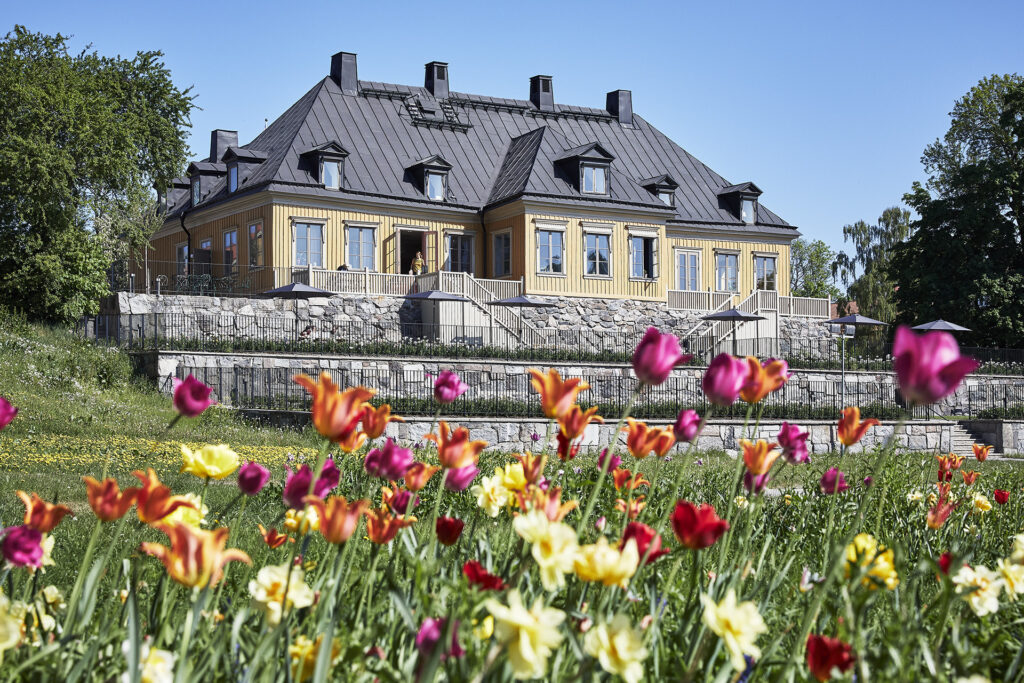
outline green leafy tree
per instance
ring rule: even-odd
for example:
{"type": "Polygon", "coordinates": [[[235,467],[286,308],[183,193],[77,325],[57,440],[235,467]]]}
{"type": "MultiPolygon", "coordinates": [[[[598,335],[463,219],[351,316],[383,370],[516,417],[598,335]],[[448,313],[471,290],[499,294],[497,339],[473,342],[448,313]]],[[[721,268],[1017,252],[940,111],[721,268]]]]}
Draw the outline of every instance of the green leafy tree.
{"type": "Polygon", "coordinates": [[[899,285],[898,298],[903,322],[944,318],[974,330],[962,340],[982,345],[1024,346],[1024,320],[1019,313],[1024,296],[1024,78],[1015,75],[986,77],[955,105],[949,133],[928,147],[922,160],[931,175],[925,184],[916,183],[904,199],[919,213],[914,236],[898,250],[891,272],[899,285]]]}
{"type": "Polygon", "coordinates": [[[152,226],[136,221],[141,204],[154,201],[151,187],[166,187],[186,160],[185,132],[193,105],[192,96],[174,85],[159,52],[141,52],[131,59],[103,57],[92,50],[70,55],[66,37],[42,35],[17,26],[0,41],[0,179],[0,290],[0,297],[36,317],[68,321],[95,310],[100,297],[107,293],[107,269],[118,251],[103,248],[112,244],[139,245],[152,226]]]}
{"type": "Polygon", "coordinates": [[[852,242],[853,254],[839,252],[833,265],[833,271],[847,289],[847,299],[857,302],[858,309],[862,314],[887,322],[895,320],[896,310],[895,283],[890,274],[890,263],[895,248],[912,234],[909,210],[899,207],[891,207],[884,210],[874,226],[862,220],[843,227],[844,242],[852,242]]]}
{"type": "Polygon", "coordinates": [[[837,299],[841,293],[834,283],[835,277],[830,269],[836,253],[822,240],[807,241],[803,239],[797,239],[792,243],[790,254],[791,278],[791,291],[793,296],[837,299]]]}

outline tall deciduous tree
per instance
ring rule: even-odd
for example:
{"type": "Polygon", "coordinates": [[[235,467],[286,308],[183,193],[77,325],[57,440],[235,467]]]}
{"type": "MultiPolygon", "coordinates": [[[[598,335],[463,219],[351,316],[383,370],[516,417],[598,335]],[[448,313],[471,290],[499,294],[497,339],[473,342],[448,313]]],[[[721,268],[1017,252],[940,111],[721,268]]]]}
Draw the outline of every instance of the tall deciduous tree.
{"type": "Polygon", "coordinates": [[[837,299],[841,294],[834,283],[835,278],[831,270],[835,252],[822,240],[809,241],[798,239],[792,243],[790,253],[791,275],[791,291],[794,296],[837,299]]]}
{"type": "Polygon", "coordinates": [[[895,248],[909,237],[912,231],[909,210],[899,207],[891,207],[884,210],[875,225],[860,221],[843,227],[844,242],[852,242],[853,253],[838,252],[832,269],[847,289],[848,299],[857,302],[858,309],[862,314],[887,322],[892,321],[896,315],[895,290],[896,285],[891,276],[889,267],[895,248]]]}
{"type": "Polygon", "coordinates": [[[915,235],[899,250],[893,264],[893,274],[899,285],[898,297],[903,321],[944,318],[975,330],[967,339],[977,344],[1024,345],[1024,319],[1021,315],[1021,303],[1024,299],[1024,78],[1015,75],[987,77],[956,103],[949,132],[926,149],[922,160],[931,175],[926,184],[915,183],[905,200],[919,213],[915,235]]]}
{"type": "Polygon", "coordinates": [[[104,250],[104,243],[138,243],[142,227],[124,218],[138,213],[137,207],[152,199],[151,186],[166,187],[186,160],[185,132],[193,104],[189,91],[176,88],[158,52],[140,52],[130,59],[104,57],[90,50],[71,55],[64,35],[48,36],[17,26],[0,41],[0,183],[0,298],[38,317],[69,320],[94,310],[100,297],[107,292],[106,271],[112,255],[104,250]],[[106,241],[97,232],[107,230],[106,241]]]}

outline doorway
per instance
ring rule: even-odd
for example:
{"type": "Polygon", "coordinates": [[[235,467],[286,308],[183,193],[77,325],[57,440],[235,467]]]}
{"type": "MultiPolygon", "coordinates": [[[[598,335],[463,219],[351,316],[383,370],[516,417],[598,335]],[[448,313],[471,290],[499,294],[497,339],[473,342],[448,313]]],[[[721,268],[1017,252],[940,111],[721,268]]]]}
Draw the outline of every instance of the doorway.
{"type": "Polygon", "coordinates": [[[398,261],[399,267],[398,273],[403,274],[407,274],[411,272],[413,262],[418,252],[422,254],[425,262],[422,273],[427,271],[426,260],[426,249],[425,240],[426,232],[413,230],[399,230],[399,257],[398,261]]]}

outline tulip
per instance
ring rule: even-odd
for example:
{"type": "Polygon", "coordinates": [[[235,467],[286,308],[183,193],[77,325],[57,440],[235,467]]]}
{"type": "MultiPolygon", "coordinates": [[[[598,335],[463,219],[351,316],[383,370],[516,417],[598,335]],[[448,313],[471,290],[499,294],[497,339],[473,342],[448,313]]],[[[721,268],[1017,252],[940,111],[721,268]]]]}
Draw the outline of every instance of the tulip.
{"type": "Polygon", "coordinates": [[[600,424],[604,422],[603,418],[596,415],[598,408],[594,407],[584,411],[577,405],[572,405],[558,420],[561,434],[565,436],[569,441],[582,437],[587,426],[592,422],[600,424]]]}
{"type": "Polygon", "coordinates": [[[629,522],[625,529],[619,547],[620,551],[624,549],[626,544],[629,540],[634,540],[641,558],[646,557],[645,564],[650,564],[660,557],[669,553],[668,549],[663,549],[661,536],[652,528],[640,522],[629,522]]]}
{"type": "Polygon", "coordinates": [[[264,541],[271,549],[275,549],[285,543],[289,538],[286,534],[282,534],[277,531],[276,528],[266,529],[260,524],[258,524],[258,528],[262,536],[264,541]]]}
{"type": "Polygon", "coordinates": [[[626,500],[619,498],[615,499],[614,509],[625,514],[628,520],[633,520],[637,518],[646,505],[645,496],[640,495],[627,502],[626,500]]]}
{"type": "Polygon", "coordinates": [[[193,588],[202,588],[216,585],[223,574],[223,568],[229,561],[240,561],[251,565],[251,559],[246,553],[238,549],[225,549],[230,529],[224,527],[211,531],[202,530],[182,523],[172,525],[160,525],[160,529],[169,537],[171,543],[170,548],[156,543],[141,543],[141,550],[155,557],[163,563],[170,577],[183,585],[193,588]]]}
{"type": "Polygon", "coordinates": [[[18,408],[14,407],[6,398],[0,396],[0,430],[6,427],[9,423],[13,421],[18,412],[18,408]]]}
{"type": "Polygon", "coordinates": [[[192,474],[198,477],[217,480],[223,479],[235,471],[239,465],[238,455],[226,445],[205,445],[195,452],[182,443],[181,448],[183,463],[179,472],[192,474]]]}
{"type": "Polygon", "coordinates": [[[353,387],[341,392],[328,373],[323,371],[317,383],[304,374],[296,375],[293,380],[302,386],[313,396],[311,413],[314,425],[320,434],[329,440],[340,445],[347,453],[357,449],[367,437],[356,428],[363,416],[364,404],[374,395],[375,391],[365,387],[353,387]]]}
{"type": "Polygon", "coordinates": [[[464,522],[456,518],[442,516],[437,519],[436,526],[436,532],[438,539],[443,545],[448,546],[454,545],[458,540],[464,528],[464,522]]]}
{"type": "Polygon", "coordinates": [[[253,461],[249,461],[242,465],[238,473],[237,483],[242,493],[248,496],[253,496],[259,493],[264,487],[270,479],[270,473],[269,469],[253,461]]]}
{"type": "Polygon", "coordinates": [[[394,494],[389,503],[393,510],[399,514],[404,515],[412,508],[418,505],[420,498],[410,491],[406,490],[400,490],[394,494]]]}
{"type": "MultiPolygon", "coordinates": [[[[308,465],[304,464],[296,472],[292,472],[290,468],[286,467],[288,473],[283,492],[283,500],[288,507],[298,510],[304,508],[304,499],[310,492],[310,486],[312,482],[312,471],[308,465]]],[[[314,487],[313,494],[319,498],[323,498],[327,492],[335,488],[340,480],[340,472],[334,463],[333,459],[328,458],[325,462],[314,487]]]]}
{"type": "Polygon", "coordinates": [[[673,426],[673,431],[676,441],[680,442],[691,443],[695,441],[703,429],[704,425],[704,421],[695,410],[689,409],[685,409],[679,413],[676,421],[673,426]]]}
{"type": "Polygon", "coordinates": [[[840,640],[812,634],[808,638],[806,646],[806,659],[808,667],[811,673],[819,682],[831,680],[834,670],[838,670],[843,675],[853,667],[855,660],[851,645],[845,643],[840,640]]]}
{"type": "Polygon", "coordinates": [[[912,404],[932,404],[955,392],[964,377],[980,365],[976,360],[960,355],[959,345],[949,332],[935,331],[917,335],[907,327],[901,326],[897,329],[893,344],[893,365],[903,397],[912,404]]]}
{"type": "Polygon", "coordinates": [[[752,494],[759,494],[764,490],[769,478],[769,474],[755,475],[748,471],[744,473],[743,480],[743,484],[746,490],[752,494]]]}
{"type": "Polygon", "coordinates": [[[449,404],[453,402],[460,396],[466,392],[469,388],[454,371],[445,370],[440,372],[435,380],[433,390],[433,394],[436,401],[441,404],[449,404]]]}
{"type": "Polygon", "coordinates": [[[758,403],[769,394],[775,392],[783,386],[788,378],[788,366],[785,361],[778,360],[762,365],[757,358],[751,356],[746,358],[747,368],[747,375],[740,391],[740,398],[750,404],[758,403]]]}
{"type": "Polygon", "coordinates": [[[1005,505],[1009,499],[1010,492],[1006,490],[995,489],[993,493],[994,498],[997,503],[1001,505],[1005,505]]]}
{"type": "Polygon", "coordinates": [[[599,468],[605,471],[614,471],[621,465],[621,458],[620,456],[609,453],[608,449],[603,449],[598,459],[599,463],[599,468]]]}
{"type": "Polygon", "coordinates": [[[349,503],[345,497],[333,495],[324,500],[316,496],[307,496],[304,501],[315,509],[320,522],[320,532],[328,543],[339,544],[347,542],[356,530],[360,518],[368,508],[370,504],[368,500],[359,500],[349,503]]]}
{"type": "Polygon", "coordinates": [[[714,507],[709,504],[702,504],[698,506],[688,501],[678,500],[671,517],[671,522],[676,539],[685,547],[692,550],[699,550],[713,546],[730,527],[729,522],[718,517],[714,507]]]}
{"type": "Polygon", "coordinates": [[[834,467],[827,470],[821,478],[819,485],[821,492],[828,495],[844,492],[848,489],[848,484],[846,483],[844,474],[834,467]]]}
{"type": "Polygon", "coordinates": [[[950,571],[953,560],[953,554],[947,551],[940,556],[937,563],[941,572],[944,574],[948,575],[950,571]]]}
{"type": "MultiPolygon", "coordinates": [[[[432,655],[443,635],[448,621],[444,619],[428,618],[421,624],[415,640],[415,645],[421,656],[426,659],[432,655]]],[[[440,660],[445,661],[448,657],[459,658],[465,654],[458,641],[458,620],[453,625],[450,648],[440,655],[440,660]]]]}
{"type": "Polygon", "coordinates": [[[434,474],[441,469],[440,467],[432,466],[417,462],[412,465],[405,473],[405,486],[408,490],[416,492],[422,490],[434,474]]]}
{"type": "Polygon", "coordinates": [[[559,431],[556,436],[556,441],[557,447],[556,452],[560,460],[564,461],[575,458],[579,451],[579,443],[574,444],[571,437],[567,436],[564,432],[559,431]]]}
{"type": "Polygon", "coordinates": [[[531,384],[541,398],[541,405],[544,415],[550,419],[558,419],[567,413],[576,402],[579,393],[590,388],[588,384],[577,378],[563,379],[557,370],[551,369],[545,374],[536,369],[528,369],[531,379],[531,384]]]}
{"type": "Polygon", "coordinates": [[[375,409],[369,404],[364,404],[361,420],[362,431],[365,433],[367,439],[375,439],[381,436],[390,422],[404,422],[403,418],[391,415],[391,409],[390,405],[384,404],[375,409]]]}
{"type": "Polygon", "coordinates": [[[644,478],[642,474],[638,472],[634,474],[628,469],[621,468],[612,471],[613,483],[617,491],[628,485],[630,489],[634,490],[642,485],[650,485],[650,482],[644,478]]]}
{"type": "Polygon", "coordinates": [[[198,380],[190,374],[183,380],[173,379],[173,395],[172,402],[179,415],[186,417],[197,417],[213,404],[209,397],[213,389],[198,380]]]}
{"type": "Polygon", "coordinates": [[[71,514],[72,510],[68,506],[48,503],[42,500],[36,493],[28,494],[20,490],[15,493],[25,505],[23,524],[45,534],[51,532],[60,522],[65,515],[71,514]]]}
{"type": "Polygon", "coordinates": [[[196,509],[196,505],[183,496],[172,495],[170,488],[162,484],[152,468],[148,468],[146,473],[139,471],[132,472],[144,485],[137,490],[136,503],[136,510],[139,520],[147,524],[153,524],[163,519],[182,506],[196,509]]]}
{"type": "Polygon", "coordinates": [[[397,446],[393,439],[388,438],[383,448],[376,448],[369,451],[364,460],[364,467],[367,473],[373,476],[387,480],[397,480],[403,478],[414,462],[412,450],[397,446]]]}
{"type": "Polygon", "coordinates": [[[846,446],[851,446],[859,442],[865,434],[868,428],[881,424],[877,419],[871,418],[865,420],[861,423],[860,416],[860,411],[857,406],[845,408],[841,413],[841,417],[838,423],[838,436],[841,442],[846,446]]]}
{"type": "Polygon", "coordinates": [[[5,528],[3,532],[3,539],[0,543],[0,551],[7,562],[15,567],[30,567],[37,568],[42,565],[44,550],[42,545],[43,535],[39,530],[26,525],[5,528]]]}
{"type": "Polygon", "coordinates": [[[961,472],[963,479],[965,485],[969,486],[974,484],[980,473],[976,471],[971,471],[963,470],[961,472]]]}
{"type": "Polygon", "coordinates": [[[714,358],[707,369],[702,380],[702,388],[708,400],[718,405],[725,407],[732,405],[739,396],[747,378],[748,364],[743,360],[724,353],[714,358]]]}
{"type": "Polygon", "coordinates": [[[449,470],[445,479],[445,488],[451,491],[463,491],[468,487],[479,473],[479,469],[474,465],[469,465],[464,467],[449,470]]]}
{"type": "Polygon", "coordinates": [[[683,353],[680,347],[679,340],[675,335],[660,332],[654,327],[649,327],[634,351],[632,362],[634,372],[641,383],[650,386],[662,385],[668,378],[675,367],[689,362],[694,356],[683,353]]]}
{"type": "Polygon", "coordinates": [[[632,456],[637,459],[642,459],[652,452],[658,457],[665,457],[675,442],[675,437],[671,428],[652,428],[644,423],[627,417],[627,426],[622,429],[627,433],[627,448],[632,456]]]}
{"type": "Polygon", "coordinates": [[[138,488],[126,488],[122,493],[116,479],[107,478],[100,482],[93,478],[87,476],[82,478],[86,485],[88,501],[97,518],[105,522],[113,521],[121,518],[135,502],[139,492],[138,488]]]}
{"type": "Polygon", "coordinates": [[[783,422],[778,433],[776,440],[783,451],[783,455],[790,464],[800,464],[808,462],[809,456],[806,443],[810,433],[806,431],[802,432],[798,426],[787,422],[783,422]]]}
{"type": "Polygon", "coordinates": [[[532,484],[536,484],[543,479],[543,474],[547,458],[546,454],[534,455],[527,450],[524,454],[515,454],[514,456],[522,467],[524,480],[527,485],[532,484]]]}
{"type": "Polygon", "coordinates": [[[478,461],[480,452],[487,446],[487,442],[479,440],[471,442],[469,432],[465,427],[459,427],[450,432],[448,425],[445,421],[440,421],[438,429],[438,435],[428,434],[426,438],[436,443],[438,448],[438,458],[442,467],[453,470],[475,465],[478,461]]]}
{"type": "Polygon", "coordinates": [[[463,574],[470,585],[481,590],[503,590],[506,586],[501,578],[488,572],[478,560],[469,560],[463,566],[463,574]]]}
{"type": "Polygon", "coordinates": [[[993,445],[988,445],[972,444],[973,453],[978,462],[983,462],[986,460],[993,448],[993,445]]]}
{"type": "Polygon", "coordinates": [[[561,503],[562,487],[552,486],[545,489],[533,487],[526,493],[516,493],[520,501],[520,507],[525,508],[527,499],[531,502],[532,509],[543,512],[550,522],[561,522],[567,514],[578,507],[578,501],[573,500],[561,503]]]}
{"type": "Polygon", "coordinates": [[[415,517],[395,517],[387,507],[369,510],[365,514],[367,521],[367,535],[373,543],[383,545],[391,542],[402,528],[409,526],[417,521],[415,517]]]}
{"type": "Polygon", "coordinates": [[[766,474],[781,454],[780,452],[775,449],[776,444],[767,442],[763,440],[758,440],[755,444],[743,438],[740,442],[743,453],[743,459],[747,469],[751,473],[758,476],[766,474]]]}

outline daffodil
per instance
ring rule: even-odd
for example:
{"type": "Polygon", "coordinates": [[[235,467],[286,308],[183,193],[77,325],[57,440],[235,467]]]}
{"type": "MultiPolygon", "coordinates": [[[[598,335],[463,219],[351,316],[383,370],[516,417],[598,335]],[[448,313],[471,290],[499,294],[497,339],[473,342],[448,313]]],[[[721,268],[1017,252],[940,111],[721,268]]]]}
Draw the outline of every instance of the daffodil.
{"type": "Polygon", "coordinates": [[[1015,563],[1020,564],[1024,564],[1024,534],[1019,534],[1014,536],[1010,560],[1015,563]]]}
{"type": "Polygon", "coordinates": [[[236,470],[239,465],[239,455],[225,444],[215,445],[205,445],[194,451],[182,443],[181,449],[183,462],[180,471],[184,473],[190,473],[198,477],[219,480],[225,478],[236,470]]]}
{"type": "Polygon", "coordinates": [[[0,661],[2,661],[3,652],[18,645],[22,636],[21,628],[23,621],[11,613],[11,606],[9,601],[4,595],[0,594],[0,661]]]}
{"type": "MultiPolygon", "coordinates": [[[[510,493],[525,491],[527,483],[523,466],[520,462],[506,464],[503,469],[495,467],[495,474],[501,473],[501,483],[510,493]]],[[[512,498],[514,502],[514,495],[512,498]]]]}
{"type": "Polygon", "coordinates": [[[544,606],[541,599],[537,598],[529,609],[524,606],[519,591],[513,588],[508,595],[508,607],[493,599],[488,600],[483,604],[495,620],[495,635],[498,641],[507,646],[514,677],[519,680],[545,677],[549,658],[553,651],[560,646],[563,639],[559,627],[566,617],[564,611],[544,606]]]}
{"type": "Polygon", "coordinates": [[[305,536],[310,530],[317,531],[320,529],[320,518],[315,507],[309,506],[302,510],[288,509],[285,514],[284,527],[288,530],[299,536],[305,536]]]}
{"type": "Polygon", "coordinates": [[[866,572],[862,580],[862,584],[872,589],[877,588],[879,584],[890,590],[895,589],[899,584],[899,577],[894,565],[894,555],[892,549],[886,549],[878,544],[877,540],[869,534],[860,532],[846,548],[846,576],[848,577],[853,573],[853,568],[859,566],[866,572]]]}
{"type": "Polygon", "coordinates": [[[1010,601],[1015,601],[1018,595],[1024,594],[1024,566],[1015,563],[1007,559],[1000,559],[997,564],[997,571],[1004,584],[1007,597],[1010,601]]]}
{"type": "Polygon", "coordinates": [[[636,683],[643,678],[643,660],[647,657],[648,651],[643,645],[643,639],[640,633],[633,627],[625,615],[619,614],[609,624],[601,623],[587,632],[584,641],[584,650],[591,656],[597,658],[602,668],[609,674],[621,676],[626,683],[636,683]]]}
{"type": "MultiPolygon", "coordinates": [[[[302,682],[311,678],[315,671],[316,665],[323,639],[322,633],[314,641],[304,635],[298,635],[289,647],[289,657],[291,661],[291,675],[293,680],[302,682]]],[[[333,663],[341,653],[341,647],[338,639],[333,639],[330,662],[333,663]]]]}
{"type": "Polygon", "coordinates": [[[738,603],[734,589],[729,589],[724,599],[717,604],[709,595],[703,594],[699,597],[704,608],[703,621],[711,631],[723,639],[728,650],[733,668],[737,671],[743,671],[746,667],[745,655],[759,657],[761,652],[755,643],[759,635],[767,631],[767,627],[764,622],[755,603],[748,601],[738,603]]]}
{"type": "Polygon", "coordinates": [[[481,508],[491,517],[496,517],[508,503],[511,496],[510,491],[503,485],[504,477],[502,470],[499,466],[492,477],[482,477],[479,484],[475,484],[470,491],[477,499],[477,505],[481,508]]]}
{"type": "Polygon", "coordinates": [[[487,640],[494,634],[494,617],[489,615],[478,622],[474,619],[473,635],[480,640],[487,640]]]}
{"type": "Polygon", "coordinates": [[[248,583],[253,607],[264,613],[268,624],[275,626],[280,623],[282,612],[287,609],[308,607],[313,604],[314,594],[311,588],[306,584],[304,571],[299,567],[292,567],[290,583],[287,563],[280,565],[269,565],[260,569],[255,579],[248,583]],[[288,592],[286,600],[285,593],[286,583],[288,592]]]}
{"type": "Polygon", "coordinates": [[[601,536],[595,544],[580,546],[574,564],[575,571],[580,580],[599,582],[606,586],[616,585],[625,589],[638,567],[640,558],[635,540],[631,539],[627,542],[621,552],[615,547],[610,545],[606,537],[601,536]]]}
{"type": "Polygon", "coordinates": [[[1003,588],[1004,583],[1000,575],[982,565],[970,566],[964,565],[952,579],[953,583],[957,586],[957,591],[978,617],[996,613],[999,608],[999,595],[1003,588]]]}
{"type": "Polygon", "coordinates": [[[982,514],[991,510],[992,509],[992,505],[988,498],[984,494],[976,493],[973,498],[973,509],[975,513],[982,514]]]}
{"type": "Polygon", "coordinates": [[[547,591],[554,591],[565,585],[564,574],[572,572],[577,555],[578,543],[576,532],[572,527],[560,522],[551,522],[543,512],[535,510],[519,516],[513,521],[513,529],[526,541],[532,544],[531,553],[539,568],[542,584],[547,591]]]}

